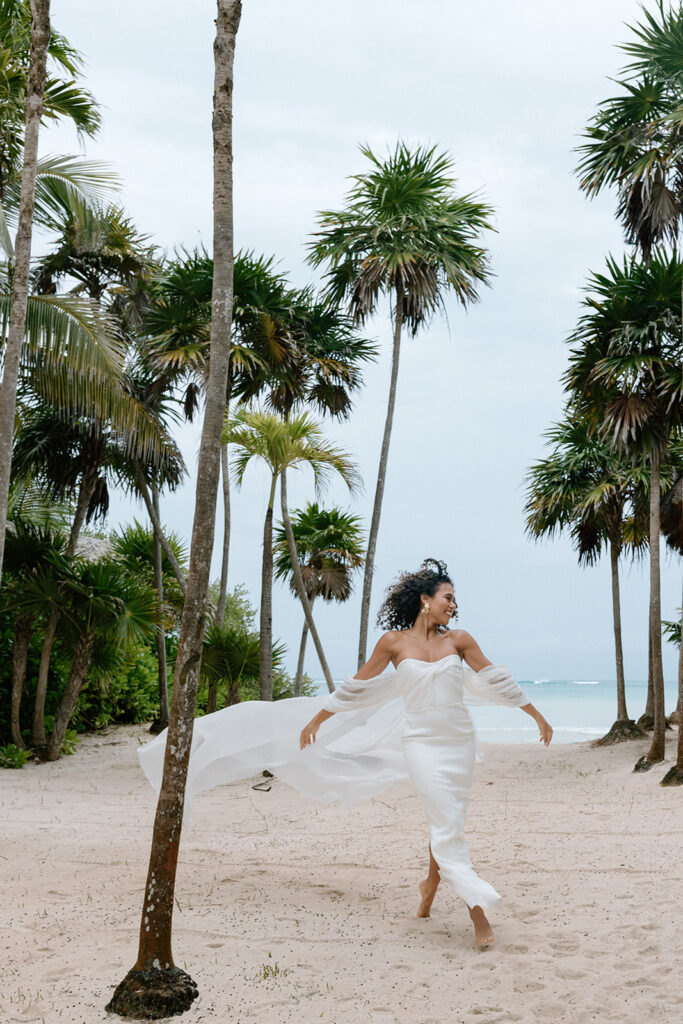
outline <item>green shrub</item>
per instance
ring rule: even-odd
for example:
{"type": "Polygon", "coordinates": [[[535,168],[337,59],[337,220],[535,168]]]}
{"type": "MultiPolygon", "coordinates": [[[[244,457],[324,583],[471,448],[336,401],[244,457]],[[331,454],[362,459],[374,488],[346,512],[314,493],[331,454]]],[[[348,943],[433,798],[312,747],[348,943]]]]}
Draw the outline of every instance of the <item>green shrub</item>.
{"type": "Polygon", "coordinates": [[[96,680],[91,680],[81,694],[71,724],[78,731],[100,729],[111,723],[140,723],[148,721],[158,715],[158,670],[156,657],[147,646],[140,644],[131,646],[121,664],[107,672],[105,676],[96,680]]]}
{"type": "Polygon", "coordinates": [[[5,746],[0,747],[0,768],[15,769],[22,768],[32,756],[30,751],[21,749],[11,742],[5,746]]]}

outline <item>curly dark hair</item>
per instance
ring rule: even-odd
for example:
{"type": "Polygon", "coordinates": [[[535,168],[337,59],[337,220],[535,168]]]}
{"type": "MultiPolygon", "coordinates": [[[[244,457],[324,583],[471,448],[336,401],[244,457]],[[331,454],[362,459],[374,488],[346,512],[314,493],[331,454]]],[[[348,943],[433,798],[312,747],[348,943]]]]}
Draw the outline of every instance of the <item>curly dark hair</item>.
{"type": "MultiPolygon", "coordinates": [[[[432,597],[443,583],[453,585],[445,563],[436,559],[428,558],[423,561],[419,570],[414,572],[402,572],[396,581],[387,588],[385,599],[378,613],[377,625],[388,630],[404,630],[413,626],[421,608],[420,595],[425,594],[432,597]]],[[[453,617],[457,619],[457,605],[453,617]]]]}

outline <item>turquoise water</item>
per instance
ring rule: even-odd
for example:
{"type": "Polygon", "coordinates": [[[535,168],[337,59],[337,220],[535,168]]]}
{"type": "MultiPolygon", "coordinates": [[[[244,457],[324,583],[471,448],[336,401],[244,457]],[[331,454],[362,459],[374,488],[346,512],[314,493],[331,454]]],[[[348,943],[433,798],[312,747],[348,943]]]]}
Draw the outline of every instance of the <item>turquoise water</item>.
{"type": "MultiPolygon", "coordinates": [[[[531,701],[552,725],[554,732],[554,742],[566,743],[587,741],[605,734],[616,718],[616,685],[614,681],[594,680],[546,680],[526,681],[520,680],[520,684],[531,701]]],[[[496,706],[470,708],[481,740],[485,742],[510,743],[535,742],[539,732],[534,722],[518,709],[496,706]]],[[[647,690],[646,681],[626,683],[627,708],[631,718],[636,719],[644,712],[647,690]]],[[[671,713],[677,705],[677,684],[670,680],[665,685],[667,714],[671,713]]],[[[326,692],[324,681],[318,692],[326,692]]]]}

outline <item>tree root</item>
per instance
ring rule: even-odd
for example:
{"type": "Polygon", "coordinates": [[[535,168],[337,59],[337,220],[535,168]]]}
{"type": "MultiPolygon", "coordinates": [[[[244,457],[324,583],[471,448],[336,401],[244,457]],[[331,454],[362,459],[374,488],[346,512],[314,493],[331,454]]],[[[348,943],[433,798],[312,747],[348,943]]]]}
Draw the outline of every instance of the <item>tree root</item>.
{"type": "Polygon", "coordinates": [[[157,1020],[184,1013],[189,1009],[193,1001],[198,995],[197,985],[188,974],[175,966],[165,969],[148,966],[142,969],[132,968],[116,989],[112,998],[105,1008],[107,1012],[114,1013],[124,1017],[142,1020],[157,1020]]]}
{"type": "Polygon", "coordinates": [[[643,730],[633,720],[628,719],[624,720],[618,720],[614,722],[607,734],[600,738],[592,742],[591,746],[595,747],[611,745],[633,739],[642,739],[645,734],[643,730]]]}
{"type": "Polygon", "coordinates": [[[680,768],[675,765],[669,769],[659,784],[662,786],[676,786],[683,785],[683,768],[680,768]]]}
{"type": "Polygon", "coordinates": [[[654,727],[654,718],[652,715],[644,714],[639,717],[636,723],[642,730],[648,731],[652,731],[654,727]]]}

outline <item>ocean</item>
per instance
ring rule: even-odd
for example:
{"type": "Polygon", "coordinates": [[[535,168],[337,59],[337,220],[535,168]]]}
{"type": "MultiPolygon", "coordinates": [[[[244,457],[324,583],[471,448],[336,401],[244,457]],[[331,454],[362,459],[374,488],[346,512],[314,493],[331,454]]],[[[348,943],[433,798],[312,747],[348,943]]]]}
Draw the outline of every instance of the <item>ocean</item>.
{"type": "MultiPolygon", "coordinates": [[[[605,734],[616,718],[616,685],[614,681],[596,680],[519,680],[520,685],[533,703],[551,724],[554,730],[553,743],[570,743],[591,740],[605,734]]],[[[524,743],[537,741],[538,731],[534,721],[517,709],[498,706],[471,707],[471,712],[481,740],[485,742],[506,743],[524,743]]],[[[636,720],[644,711],[647,692],[647,681],[626,682],[626,698],[629,715],[636,720]]],[[[670,680],[665,685],[667,715],[675,710],[677,702],[677,684],[670,680]]],[[[320,681],[319,693],[327,692],[324,681],[320,681]]]]}

